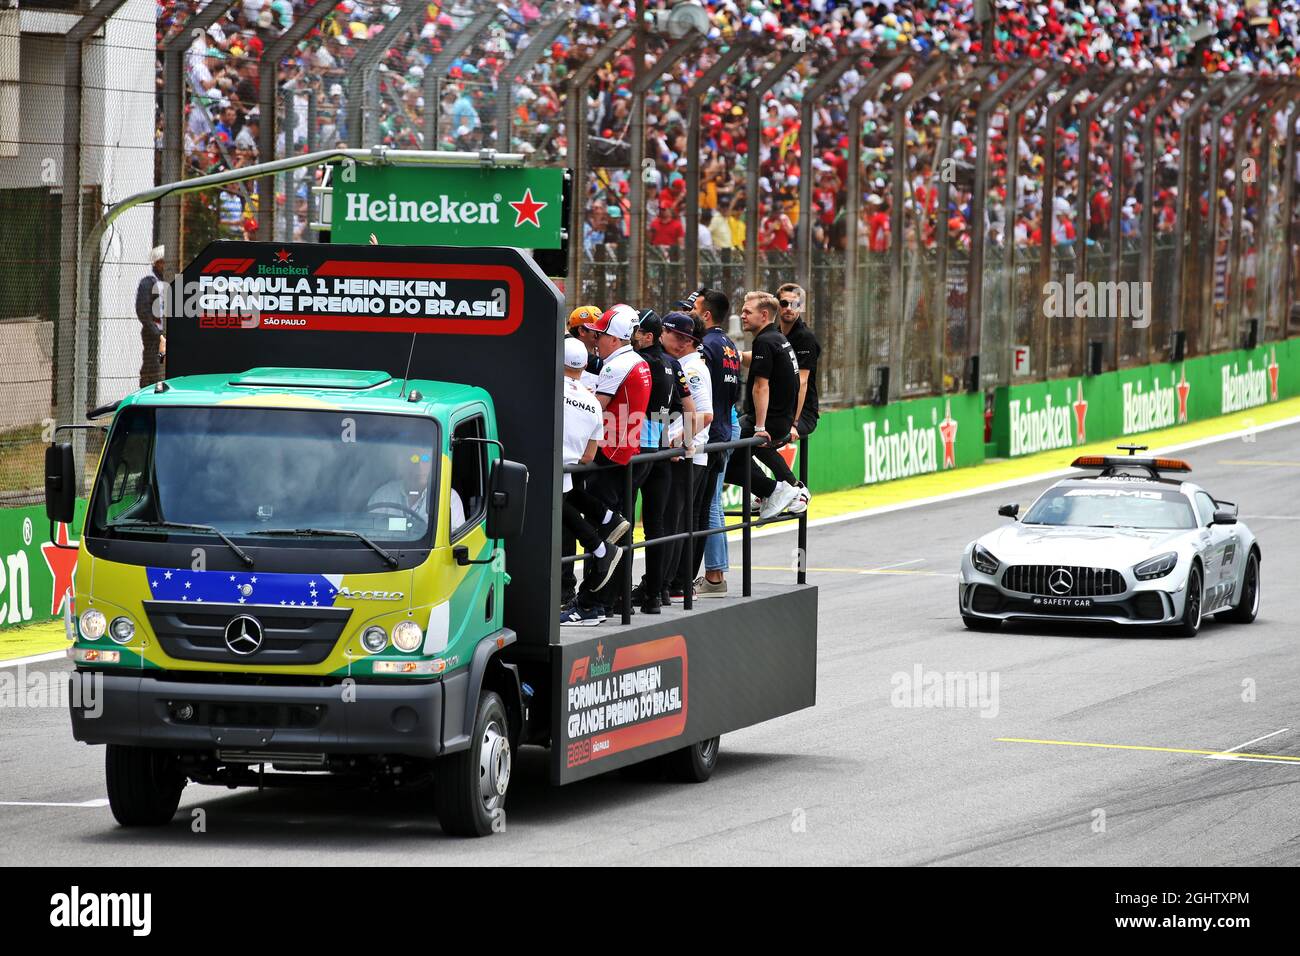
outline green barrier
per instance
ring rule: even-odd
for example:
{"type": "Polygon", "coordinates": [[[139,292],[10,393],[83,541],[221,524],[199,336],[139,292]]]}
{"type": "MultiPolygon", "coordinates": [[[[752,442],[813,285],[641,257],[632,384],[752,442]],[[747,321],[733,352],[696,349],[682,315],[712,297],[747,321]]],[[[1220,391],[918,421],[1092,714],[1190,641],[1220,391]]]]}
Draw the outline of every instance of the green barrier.
{"type": "MultiPolygon", "coordinates": [[[[77,552],[59,548],[49,540],[49,523],[43,505],[12,509],[0,509],[0,628],[54,619],[62,614],[64,597],[71,587],[77,552]]],[[[67,525],[59,525],[55,532],[60,542],[75,544],[77,540],[67,525]]],[[[79,500],[74,527],[80,527],[86,503],[79,500]]]]}
{"type": "Polygon", "coordinates": [[[1247,349],[1192,358],[1180,363],[1162,363],[1098,375],[1001,387],[995,394],[994,443],[999,457],[1014,457],[1151,431],[1246,410],[1300,395],[1300,338],[1247,349]]]}

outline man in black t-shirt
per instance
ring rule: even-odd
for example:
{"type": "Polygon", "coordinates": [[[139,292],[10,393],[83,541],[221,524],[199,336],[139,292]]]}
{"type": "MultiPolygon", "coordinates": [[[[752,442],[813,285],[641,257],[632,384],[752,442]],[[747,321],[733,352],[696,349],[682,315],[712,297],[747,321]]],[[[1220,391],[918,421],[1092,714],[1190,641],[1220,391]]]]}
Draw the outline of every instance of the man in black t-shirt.
{"type": "MultiPolygon", "coordinates": [[[[760,518],[771,518],[785,510],[800,496],[797,480],[777,449],[788,441],[793,426],[799,388],[797,359],[790,344],[774,322],[780,306],[771,293],[755,291],[746,295],[741,314],[743,328],[754,335],[751,351],[742,353],[743,364],[748,367],[741,427],[741,439],[756,436],[768,439],[767,443],[754,448],[753,456],[770,470],[775,478],[769,478],[759,470],[751,469],[751,489],[764,500],[760,510],[760,518]]],[[[742,485],[747,456],[736,453],[728,464],[726,482],[735,485],[742,485]]]]}
{"type": "Polygon", "coordinates": [[[821,347],[812,331],[802,320],[807,298],[804,290],[795,283],[786,283],[779,287],[777,295],[780,308],[779,325],[794,351],[799,369],[799,390],[795,414],[795,425],[789,441],[796,442],[814,432],[819,416],[817,381],[817,367],[821,351],[821,347]]]}

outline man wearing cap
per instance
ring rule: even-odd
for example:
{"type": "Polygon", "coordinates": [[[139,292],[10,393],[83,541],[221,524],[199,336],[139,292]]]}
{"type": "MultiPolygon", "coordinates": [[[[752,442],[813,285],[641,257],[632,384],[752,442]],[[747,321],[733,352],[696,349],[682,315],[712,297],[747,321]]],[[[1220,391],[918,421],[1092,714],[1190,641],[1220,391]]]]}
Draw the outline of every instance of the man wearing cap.
{"type": "MultiPolygon", "coordinates": [[[[740,394],[741,357],[725,329],[730,307],[728,297],[722,292],[706,288],[695,294],[691,306],[693,314],[701,320],[704,330],[701,349],[710,378],[713,416],[708,437],[708,443],[725,443],[739,439],[740,427],[735,406],[740,394]]],[[[716,534],[705,539],[704,547],[696,550],[694,566],[677,583],[694,578],[696,595],[700,597],[723,597],[727,592],[725,573],[729,568],[726,535],[716,534]],[[697,578],[702,558],[705,570],[704,576],[697,578]]],[[[704,481],[706,496],[697,520],[697,527],[716,529],[724,526],[722,500],[723,476],[732,454],[730,450],[710,453],[704,481]]]]}
{"type": "MultiPolygon", "coordinates": [[[[650,393],[650,368],[631,346],[632,331],[640,317],[629,305],[619,304],[606,311],[596,322],[585,323],[584,327],[596,333],[596,353],[603,361],[595,395],[604,413],[604,432],[595,462],[603,466],[588,477],[587,490],[607,507],[600,527],[606,541],[615,542],[622,536],[618,529],[627,522],[620,513],[631,458],[639,452],[641,435],[650,393]]],[[[617,581],[603,588],[595,588],[592,574],[584,574],[584,581],[565,616],[587,620],[593,615],[599,618],[612,598],[617,581]]]]}
{"type": "MultiPolygon", "coordinates": [[[[694,406],[694,415],[687,415],[683,425],[685,436],[683,443],[689,450],[708,443],[713,416],[712,385],[708,367],[700,350],[703,324],[698,318],[682,311],[673,311],[663,318],[662,344],[665,351],[679,362],[694,406]]],[[[668,529],[669,534],[707,527],[710,490],[706,488],[709,457],[707,453],[699,452],[682,461],[673,463],[675,487],[682,503],[676,526],[668,529]]],[[[684,541],[670,544],[665,565],[670,595],[684,595],[694,578],[695,563],[686,564],[684,541]]],[[[701,553],[703,541],[697,541],[694,552],[701,553]]]]}
{"type": "MultiPolygon", "coordinates": [[[[579,382],[589,357],[582,343],[571,337],[564,340],[563,464],[589,463],[594,460],[604,427],[601,407],[594,395],[579,382]]],[[[563,478],[562,525],[567,537],[581,542],[591,560],[590,571],[593,588],[599,589],[608,583],[622,555],[622,550],[603,538],[597,526],[606,511],[605,505],[585,491],[582,484],[566,473],[563,478]]],[[[575,614],[567,608],[562,612],[561,625],[590,626],[599,622],[599,615],[575,614]]],[[[564,568],[570,571],[574,565],[568,564],[564,568]]]]}
{"type": "Polygon", "coordinates": [[[135,303],[135,311],[141,326],[142,355],[138,386],[143,387],[156,383],[162,378],[161,364],[166,347],[164,318],[165,312],[165,296],[164,267],[165,247],[160,245],[151,249],[151,270],[138,282],[135,303]]]}
{"type": "Polygon", "coordinates": [[[591,391],[595,391],[602,363],[595,351],[597,334],[587,326],[599,320],[602,313],[596,306],[584,305],[578,307],[571,312],[568,324],[570,336],[581,343],[588,353],[588,361],[581,377],[581,383],[591,391]]]}

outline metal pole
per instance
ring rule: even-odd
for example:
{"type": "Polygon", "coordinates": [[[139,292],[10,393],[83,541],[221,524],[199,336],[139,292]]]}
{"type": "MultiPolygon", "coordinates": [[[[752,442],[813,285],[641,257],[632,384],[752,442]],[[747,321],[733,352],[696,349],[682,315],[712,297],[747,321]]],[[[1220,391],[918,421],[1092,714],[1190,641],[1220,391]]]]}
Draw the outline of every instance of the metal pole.
{"type": "MultiPolygon", "coordinates": [[[[967,355],[969,362],[982,352],[984,261],[987,232],[985,225],[989,165],[988,158],[988,125],[990,116],[1017,87],[1034,65],[1026,64],[1016,69],[989,95],[982,97],[976,112],[976,158],[971,209],[971,251],[968,264],[967,314],[968,318],[967,355]]],[[[1011,220],[1014,208],[1004,206],[1004,245],[1011,246],[1014,230],[1011,220]]],[[[1008,152],[1008,178],[1014,178],[1016,156],[1008,152]]],[[[985,74],[979,81],[981,86],[992,68],[984,67],[985,74]]]]}
{"type": "MultiPolygon", "coordinates": [[[[1161,97],[1147,114],[1143,128],[1142,153],[1144,158],[1143,178],[1142,214],[1140,230],[1140,279],[1146,284],[1146,288],[1154,290],[1154,216],[1156,197],[1156,169],[1154,139],[1155,124],[1173,102],[1195,82],[1195,78],[1178,78],[1171,81],[1168,91],[1161,97]]],[[[1151,361],[1153,353],[1153,337],[1154,320],[1146,330],[1146,360],[1151,361]]],[[[1155,308],[1152,300],[1148,308],[1155,308]]]]}
{"type": "MultiPolygon", "coordinates": [[[[628,531],[622,570],[623,585],[621,623],[626,626],[631,624],[631,598],[633,575],[635,527],[628,531]]],[[[633,480],[633,464],[624,465],[624,479],[623,512],[634,523],[635,490],[633,480]]],[[[651,558],[647,549],[646,556],[647,561],[651,558]]]]}
{"type": "MultiPolygon", "coordinates": [[[[422,15],[427,8],[423,0],[400,0],[401,8],[395,16],[385,24],[382,32],[377,38],[366,43],[347,66],[345,79],[348,96],[348,129],[357,146],[363,146],[367,141],[365,125],[367,118],[363,110],[363,97],[371,88],[376,65],[401,37],[417,16],[422,15]]],[[[378,108],[379,102],[377,97],[373,105],[378,108]]]]}
{"type": "MultiPolygon", "coordinates": [[[[1235,155],[1234,160],[1234,205],[1229,245],[1226,298],[1229,344],[1230,349],[1241,347],[1240,330],[1240,309],[1244,301],[1243,260],[1241,253],[1243,208],[1245,204],[1245,187],[1246,179],[1243,160],[1247,155],[1247,134],[1252,116],[1259,110],[1271,104],[1276,93],[1273,89],[1261,92],[1240,114],[1234,128],[1235,155]]],[[[1261,196],[1261,202],[1266,202],[1266,196],[1261,196]]]]}
{"type": "Polygon", "coordinates": [[[565,96],[567,143],[566,163],[572,171],[572,196],[569,231],[569,271],[565,285],[567,305],[570,311],[580,305],[582,268],[584,262],[583,235],[587,187],[587,132],[583,103],[587,85],[596,72],[632,37],[634,30],[629,26],[618,30],[585,62],[573,74],[565,96]]]}
{"type": "MultiPolygon", "coordinates": [[[[276,111],[275,94],[278,87],[278,72],[284,56],[300,42],[337,5],[335,0],[317,0],[310,8],[298,15],[289,29],[266,46],[259,64],[259,159],[263,164],[274,159],[276,132],[276,111]]],[[[274,228],[274,179],[268,175],[258,182],[258,198],[257,239],[270,242],[274,228]]],[[[288,154],[288,138],[286,138],[286,157],[288,154]]]]}
{"type": "Polygon", "coordinates": [[[861,209],[861,163],[862,109],[867,99],[872,96],[907,62],[909,56],[905,54],[891,59],[869,76],[851,99],[848,110],[849,125],[846,192],[846,247],[845,252],[846,274],[846,326],[849,332],[847,346],[850,356],[849,373],[844,391],[850,405],[860,400],[861,347],[863,326],[867,319],[860,308],[858,229],[861,209]]]}
{"type": "MultiPolygon", "coordinates": [[[[1041,236],[1038,289],[1045,289],[1052,276],[1052,265],[1055,186],[1056,172],[1056,124],[1061,114],[1072,105],[1078,94],[1089,88],[1097,78],[1094,74],[1085,73],[1073,82],[1059,99],[1048,108],[1044,124],[1044,162],[1043,175],[1041,236]]],[[[1036,341],[1043,342],[1044,358],[1042,367],[1043,379],[1049,376],[1053,361],[1052,342],[1054,329],[1051,322],[1047,321],[1041,301],[1037,311],[1043,317],[1042,336],[1036,336],[1036,341]]]]}
{"type": "MultiPolygon", "coordinates": [[[[797,583],[803,585],[807,583],[807,539],[808,521],[807,508],[799,514],[798,520],[797,545],[798,550],[797,583]]],[[[808,458],[809,436],[804,436],[800,438],[798,454],[799,460],[799,479],[803,487],[807,488],[808,478],[808,458]]]]}
{"type": "MultiPolygon", "coordinates": [[[[1110,211],[1109,238],[1111,251],[1110,280],[1117,285],[1121,281],[1122,261],[1121,199],[1126,189],[1123,158],[1123,145],[1126,126],[1126,118],[1134,105],[1149,95],[1161,81],[1162,77],[1154,76],[1140,83],[1137,89],[1121,103],[1111,115],[1111,166],[1113,173],[1110,211]]],[[[1120,369],[1121,335],[1122,319],[1118,312],[1114,318],[1111,371],[1120,369]]],[[[1150,308],[1149,298],[1146,305],[1150,308]]]]}
{"type": "MultiPolygon", "coordinates": [[[[1256,81],[1247,81],[1229,95],[1219,108],[1211,114],[1209,169],[1206,185],[1207,197],[1206,211],[1210,231],[1209,256],[1210,271],[1209,282],[1201,275],[1200,298],[1201,309],[1200,346],[1202,354],[1209,352],[1213,345],[1215,275],[1217,268],[1219,223],[1217,192],[1220,175],[1219,149],[1223,120],[1256,86],[1256,81]]],[[[1198,197],[1192,197],[1194,203],[1198,197]]]]}
{"type": "MultiPolygon", "coordinates": [[[[1179,139],[1181,149],[1177,203],[1175,207],[1174,240],[1174,257],[1171,296],[1175,331],[1185,329],[1184,315],[1185,311],[1183,283],[1186,257],[1186,233],[1190,208],[1194,209],[1199,196],[1193,195],[1199,175],[1199,126],[1195,143],[1189,142],[1191,129],[1201,110],[1220,90],[1219,84],[1208,84],[1206,88],[1188,107],[1179,121],[1179,139]]],[[[1199,223],[1199,211],[1195,221],[1199,223]]]]}
{"type": "Polygon", "coordinates": [[[498,99],[497,106],[496,134],[498,148],[510,149],[512,142],[513,116],[513,84],[546,53],[555,37],[569,24],[569,4],[559,4],[560,12],[556,17],[539,28],[523,52],[511,59],[502,70],[497,82],[498,99]]]}
{"type": "Polygon", "coordinates": [[[645,40],[649,34],[642,32],[639,36],[637,67],[638,71],[632,87],[630,179],[629,255],[631,271],[630,291],[633,303],[640,304],[645,300],[645,258],[647,239],[645,217],[645,153],[645,131],[644,127],[645,97],[649,89],[666,71],[679,62],[696,43],[706,38],[696,33],[690,33],[675,42],[651,65],[644,64],[645,40]]]}
{"type": "MultiPolygon", "coordinates": [[[[687,515],[687,536],[685,540],[685,567],[694,569],[696,520],[695,491],[695,466],[691,457],[685,455],[679,465],[687,469],[686,494],[685,498],[687,515]]],[[[683,588],[683,609],[693,610],[694,580],[687,578],[683,588]]],[[[669,572],[666,568],[664,582],[666,586],[669,572]]],[[[679,463],[670,462],[670,467],[679,463]]],[[[672,569],[672,573],[676,575],[676,569],[672,569]]]]}
{"type": "Polygon", "coordinates": [[[724,75],[751,46],[748,42],[738,41],[726,49],[710,67],[685,93],[688,100],[687,147],[687,180],[685,239],[685,282],[687,291],[699,288],[699,242],[698,229],[699,207],[699,148],[702,96],[714,88],[724,75]]]}
{"type": "MultiPolygon", "coordinates": [[[[1089,220],[1089,196],[1091,185],[1091,169],[1090,126],[1093,116],[1099,113],[1101,107],[1114,98],[1129,79],[1128,75],[1122,75],[1111,80],[1079,113],[1079,187],[1075,200],[1076,204],[1075,271],[1078,281],[1088,281],[1087,265],[1089,220]]],[[[1087,370],[1087,348],[1090,316],[1076,316],[1076,351],[1074,367],[1081,372],[1087,370]]]]}
{"type": "Polygon", "coordinates": [[[791,51],[783,55],[766,75],[754,80],[747,93],[746,103],[747,137],[746,170],[746,232],[744,252],[744,270],[745,292],[754,291],[758,286],[759,176],[759,154],[761,150],[761,105],[763,96],[787,73],[806,57],[806,53],[791,51]]]}
{"type": "MultiPolygon", "coordinates": [[[[800,151],[799,212],[795,244],[797,259],[796,282],[811,294],[812,248],[812,169],[814,145],[813,117],[816,105],[829,90],[851,66],[858,62],[859,54],[855,52],[842,55],[818,73],[818,77],[805,93],[800,105],[799,147],[800,151]]],[[[810,307],[806,313],[811,316],[812,312],[810,307]]]]}
{"type": "MultiPolygon", "coordinates": [[[[1014,218],[1019,205],[1019,188],[1020,184],[1018,144],[1021,138],[1020,125],[1024,111],[1029,105],[1055,86],[1064,69],[1062,64],[1052,64],[1046,68],[1045,73],[1020,97],[1013,102],[1008,112],[1007,133],[1007,208],[1009,212],[1009,225],[1003,250],[1003,266],[1004,300],[1014,315],[1015,295],[1015,241],[1014,218]]],[[[1036,317],[1031,327],[1031,340],[1036,344],[1044,340],[1036,336],[1038,321],[1036,317]]],[[[1040,307],[1037,314],[1043,313],[1040,307]]]]}
{"type": "Polygon", "coordinates": [[[1285,338],[1289,331],[1291,308],[1294,295],[1293,287],[1295,247],[1296,237],[1295,233],[1296,217],[1293,209],[1296,181],[1296,121],[1300,111],[1300,91],[1294,94],[1291,103],[1292,108],[1287,114],[1284,138],[1283,174],[1281,210],[1286,219],[1282,228],[1285,246],[1283,261],[1281,297],[1283,304],[1279,337],[1285,338]]]}
{"type": "Polygon", "coordinates": [[[743,450],[746,460],[741,483],[742,501],[742,597],[751,597],[752,585],[752,533],[751,525],[752,515],[752,487],[753,445],[747,445],[743,450]]]}
{"type": "MultiPolygon", "coordinates": [[[[86,253],[87,246],[77,247],[83,223],[82,142],[83,44],[115,14],[125,0],[101,0],[68,30],[64,40],[63,144],[61,173],[60,294],[59,320],[56,329],[58,361],[54,370],[56,403],[59,414],[66,421],[78,421],[86,414],[90,349],[90,269],[98,269],[99,236],[94,237],[93,254],[86,253]],[[86,281],[79,281],[79,273],[86,281]]],[[[80,468],[85,467],[85,432],[76,430],[73,436],[74,454],[80,468]]]]}
{"type": "Polygon", "coordinates": [[[437,151],[440,136],[441,81],[456,58],[481,36],[498,14],[498,9],[494,4],[475,15],[472,21],[448,37],[426,71],[424,88],[425,106],[425,148],[437,151]]]}
{"type": "Polygon", "coordinates": [[[906,149],[905,126],[907,113],[922,93],[929,93],[931,84],[940,72],[950,65],[946,58],[941,58],[927,65],[912,87],[898,96],[891,108],[891,135],[894,150],[890,216],[891,224],[891,239],[890,246],[891,274],[888,336],[889,340],[889,364],[895,368],[889,383],[889,400],[895,399],[901,392],[906,371],[902,353],[902,330],[906,300],[903,293],[904,279],[904,258],[903,211],[906,149]]]}

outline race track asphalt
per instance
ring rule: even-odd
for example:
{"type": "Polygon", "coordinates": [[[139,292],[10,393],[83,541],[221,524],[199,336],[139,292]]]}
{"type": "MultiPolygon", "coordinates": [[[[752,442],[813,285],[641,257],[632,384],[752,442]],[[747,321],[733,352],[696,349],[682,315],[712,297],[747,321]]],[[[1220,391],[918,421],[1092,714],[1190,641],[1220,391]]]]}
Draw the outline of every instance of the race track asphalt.
{"type": "MultiPolygon", "coordinates": [[[[1263,548],[1263,607],[1258,621],[1248,627],[1211,621],[1191,640],[1081,628],[1015,627],[993,634],[967,632],[956,612],[955,571],[962,546],[1001,521],[995,508],[1005,501],[1029,502],[1049,481],[818,527],[809,536],[810,581],[820,587],[818,706],[723,738],[719,768],[704,786],[637,781],[616,773],[559,789],[548,786],[544,751],[526,748],[517,758],[505,833],[476,842],[445,838],[437,827],[428,790],[383,794],[298,790],[234,791],[190,785],[172,825],[152,832],[117,828],[103,798],[103,751],[73,742],[65,710],[33,707],[0,710],[0,860],[9,865],[544,864],[1064,864],[1300,864],[1300,830],[1294,810],[1300,784],[1300,467],[1300,425],[1188,450],[1196,480],[1220,498],[1235,500],[1263,548]],[[984,695],[964,706],[897,706],[895,687],[920,671],[982,675],[984,695]],[[1264,757],[1215,756],[1230,750],[1264,757]]],[[[792,535],[780,534],[754,542],[758,580],[787,581],[792,535]]],[[[28,674],[68,669],[61,661],[27,667],[28,674]]]]}

